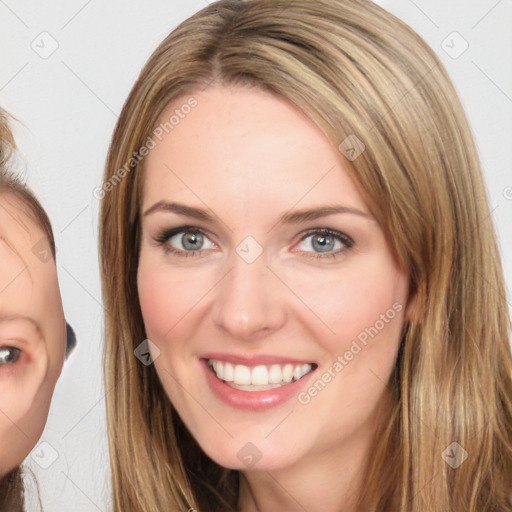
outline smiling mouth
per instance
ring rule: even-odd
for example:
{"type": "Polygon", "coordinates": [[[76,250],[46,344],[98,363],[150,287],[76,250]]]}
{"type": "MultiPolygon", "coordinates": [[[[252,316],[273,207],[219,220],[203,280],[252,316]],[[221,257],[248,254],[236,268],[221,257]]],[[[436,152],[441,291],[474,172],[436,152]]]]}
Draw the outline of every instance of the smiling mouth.
{"type": "Polygon", "coordinates": [[[208,365],[217,378],[232,388],[247,391],[262,391],[282,387],[290,384],[299,380],[316,369],[317,365],[314,363],[296,364],[291,363],[266,365],[248,366],[240,364],[234,364],[224,361],[209,359],[205,359],[208,365]]]}

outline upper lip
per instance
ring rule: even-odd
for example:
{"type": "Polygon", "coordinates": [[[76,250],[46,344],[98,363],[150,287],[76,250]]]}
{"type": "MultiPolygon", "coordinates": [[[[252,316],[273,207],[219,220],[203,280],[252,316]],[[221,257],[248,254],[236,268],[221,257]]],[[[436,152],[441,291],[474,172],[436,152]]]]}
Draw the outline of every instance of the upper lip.
{"type": "Polygon", "coordinates": [[[240,354],[217,353],[210,353],[202,355],[202,358],[228,362],[235,364],[250,366],[278,364],[312,364],[316,366],[317,365],[310,360],[302,360],[285,356],[265,354],[252,355],[240,354]]]}

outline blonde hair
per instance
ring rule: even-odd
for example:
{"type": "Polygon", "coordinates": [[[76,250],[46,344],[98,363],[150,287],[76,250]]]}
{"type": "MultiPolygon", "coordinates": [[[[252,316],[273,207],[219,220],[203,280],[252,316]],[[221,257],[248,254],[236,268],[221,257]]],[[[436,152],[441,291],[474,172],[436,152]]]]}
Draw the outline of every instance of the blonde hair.
{"type": "Polygon", "coordinates": [[[338,145],[351,135],[366,145],[361,155],[351,163],[353,178],[383,230],[400,264],[408,270],[416,299],[411,322],[406,325],[390,385],[396,401],[389,421],[376,441],[361,498],[362,509],[377,512],[422,512],[433,511],[470,512],[511,511],[512,479],[512,361],[509,343],[510,325],[502,270],[479,161],[465,115],[445,69],[428,45],[404,23],[368,0],[253,0],[249,1],[223,0],[201,10],[178,26],[159,46],[144,67],[123,108],[112,139],[104,177],[105,185],[100,217],[100,259],[106,318],[105,378],[114,510],[154,512],[162,510],[236,511],[239,472],[220,467],[202,452],[172,407],[152,366],[140,365],[133,350],[146,337],[136,287],[140,225],[141,162],[133,157],[152,133],[164,108],[175,98],[218,84],[254,86],[289,100],[308,115],[334,144],[338,145]],[[461,453],[467,452],[467,458],[458,468],[445,462],[446,454],[461,453]]]}

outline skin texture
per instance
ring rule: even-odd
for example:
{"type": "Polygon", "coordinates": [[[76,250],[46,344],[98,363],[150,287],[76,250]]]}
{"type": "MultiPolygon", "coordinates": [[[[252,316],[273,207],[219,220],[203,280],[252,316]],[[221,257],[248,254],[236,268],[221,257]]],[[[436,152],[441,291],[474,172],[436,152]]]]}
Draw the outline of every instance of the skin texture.
{"type": "MultiPolygon", "coordinates": [[[[408,274],[398,268],[382,231],[345,170],[349,164],[310,119],[287,101],[256,89],[214,86],[194,95],[199,104],[150,152],[145,161],[142,213],[161,200],[209,209],[217,216],[212,223],[160,210],[143,216],[138,288],[147,336],[161,351],[154,363],[162,384],[179,415],[207,455],[222,466],[241,470],[243,474],[239,510],[355,510],[354,500],[362,477],[361,471],[376,422],[377,406],[389,407],[389,391],[385,384],[391,375],[404,322],[407,317],[408,274]],[[316,373],[320,378],[349,349],[359,334],[377,322],[395,303],[395,315],[353,357],[309,403],[301,404],[296,397],[271,410],[255,412],[237,410],[218,400],[208,386],[198,360],[206,352],[284,355],[318,364],[316,373]],[[181,233],[162,245],[155,241],[163,230],[189,225],[203,229],[206,236],[197,256],[184,258],[165,251],[167,245],[186,253],[181,233]],[[344,213],[290,225],[277,223],[283,212],[326,205],[352,206],[368,216],[344,213]],[[338,240],[329,253],[338,253],[337,258],[313,258],[324,253],[313,243],[314,235],[303,239],[307,230],[329,228],[350,236],[355,245],[340,253],[345,244],[338,240]],[[249,235],[263,248],[263,253],[249,265],[235,249],[249,235]],[[236,454],[249,441],[261,452],[261,459],[250,470],[236,454]]],[[[165,119],[188,98],[182,96],[171,103],[161,117],[165,119]]]]}
{"type": "Polygon", "coordinates": [[[1,193],[0,201],[0,347],[15,347],[23,351],[16,363],[0,365],[0,474],[0,478],[20,464],[37,442],[41,435],[46,422],[54,387],[63,365],[66,340],[66,329],[55,264],[51,254],[49,244],[42,229],[32,220],[19,200],[8,193],[1,193]]]}

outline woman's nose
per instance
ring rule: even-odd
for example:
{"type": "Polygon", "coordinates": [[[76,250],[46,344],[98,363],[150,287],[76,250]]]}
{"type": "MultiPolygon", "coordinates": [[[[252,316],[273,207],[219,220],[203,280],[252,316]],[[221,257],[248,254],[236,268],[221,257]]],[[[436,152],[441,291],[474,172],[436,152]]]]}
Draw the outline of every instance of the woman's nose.
{"type": "Polygon", "coordinates": [[[267,265],[267,261],[263,254],[254,261],[250,262],[236,254],[233,259],[233,266],[215,289],[216,293],[212,310],[214,324],[235,339],[244,340],[249,340],[267,336],[281,327],[285,322],[287,316],[283,285],[267,265]]]}

